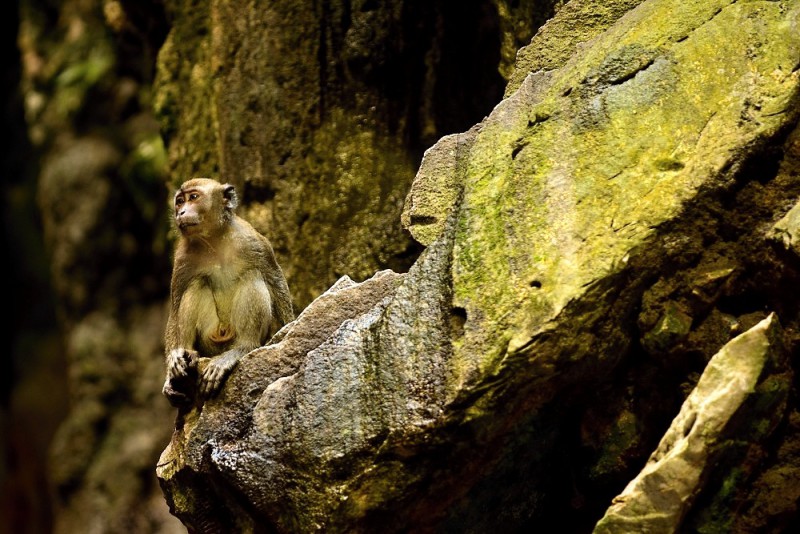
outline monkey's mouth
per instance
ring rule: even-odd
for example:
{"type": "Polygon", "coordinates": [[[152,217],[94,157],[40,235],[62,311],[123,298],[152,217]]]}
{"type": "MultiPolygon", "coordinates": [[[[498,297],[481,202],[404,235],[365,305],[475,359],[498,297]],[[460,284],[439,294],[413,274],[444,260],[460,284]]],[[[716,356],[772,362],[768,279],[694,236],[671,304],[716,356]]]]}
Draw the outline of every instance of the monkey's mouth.
{"type": "Polygon", "coordinates": [[[199,226],[200,222],[197,218],[191,217],[182,217],[177,220],[178,229],[183,230],[195,226],[199,226]]]}

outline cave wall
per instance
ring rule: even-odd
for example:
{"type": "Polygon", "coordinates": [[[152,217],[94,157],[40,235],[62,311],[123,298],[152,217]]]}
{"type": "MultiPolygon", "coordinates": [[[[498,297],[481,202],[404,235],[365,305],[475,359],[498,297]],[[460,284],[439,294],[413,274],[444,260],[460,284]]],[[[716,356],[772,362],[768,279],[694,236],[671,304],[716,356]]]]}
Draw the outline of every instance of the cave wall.
{"type": "Polygon", "coordinates": [[[198,8],[193,2],[167,2],[173,26],[159,57],[154,102],[170,154],[170,182],[174,185],[193,175],[212,175],[239,186],[247,205],[243,212],[272,242],[291,287],[296,309],[301,309],[344,274],[363,280],[380,267],[406,271],[420,250],[400,226],[399,213],[423,151],[442,135],[466,129],[490,111],[502,95],[509,58],[503,39],[527,39],[557,3],[508,3],[470,0],[462,3],[409,1],[375,2],[265,2],[257,10],[242,2],[211,2],[198,8]]]}
{"type": "Polygon", "coordinates": [[[66,389],[63,380],[64,366],[56,323],[53,298],[39,220],[34,201],[37,163],[26,135],[22,94],[19,87],[21,76],[21,60],[17,46],[19,7],[16,2],[8,2],[2,5],[2,41],[0,48],[2,63],[2,80],[0,98],[3,122],[9,132],[0,150],[0,171],[4,177],[0,189],[0,209],[3,219],[2,246],[6,260],[5,273],[14,282],[6,284],[6,301],[14,307],[14,312],[6,315],[2,329],[7,348],[0,359],[3,369],[0,385],[0,519],[0,531],[46,532],[51,528],[53,515],[47,495],[49,491],[47,471],[43,462],[56,427],[65,414],[66,389]]]}
{"type": "MultiPolygon", "coordinates": [[[[158,495],[151,466],[170,431],[169,407],[159,393],[162,371],[160,357],[169,264],[164,179],[166,153],[149,102],[156,52],[166,34],[166,21],[158,2],[135,3],[126,12],[120,2],[24,2],[19,3],[17,47],[22,71],[18,86],[26,122],[17,134],[31,145],[28,155],[34,168],[27,183],[30,197],[17,197],[27,210],[36,210],[35,226],[45,250],[35,266],[46,273],[53,297],[47,301],[56,342],[16,348],[16,359],[44,362],[40,371],[14,384],[14,391],[39,395],[44,418],[29,410],[20,412],[27,418],[16,428],[24,444],[26,427],[51,437],[44,451],[32,449],[16,463],[19,470],[33,469],[44,473],[41,491],[27,493],[6,524],[12,532],[40,532],[183,531],[183,527],[171,516],[158,495]]],[[[43,338],[48,333],[21,315],[20,321],[43,338]]],[[[32,263],[38,258],[28,254],[25,259],[32,263]]],[[[11,488],[12,495],[19,497],[19,488],[11,488]]]]}
{"type": "Polygon", "coordinates": [[[679,4],[666,0],[595,2],[589,0],[566,4],[519,53],[513,88],[485,119],[463,132],[443,137],[424,156],[401,215],[410,233],[427,247],[401,280],[383,271],[359,285],[343,278],[270,344],[245,357],[218,398],[179,413],[175,435],[159,460],[158,473],[173,513],[200,532],[253,525],[280,532],[321,529],[333,532],[410,531],[530,531],[545,526],[570,532],[785,532],[797,528],[797,355],[798,193],[799,3],[716,0],[679,4]],[[333,300],[344,317],[330,334],[314,326],[333,300]],[[567,39],[573,30],[587,39],[577,45],[567,39]]]}
{"type": "MultiPolygon", "coordinates": [[[[4,490],[14,532],[183,531],[183,527],[169,514],[152,472],[158,452],[169,439],[174,414],[160,396],[161,348],[172,239],[167,212],[171,188],[191,175],[210,175],[236,184],[244,200],[241,213],[271,238],[289,280],[297,310],[302,308],[344,273],[362,280],[384,266],[406,271],[422,249],[400,226],[399,212],[423,151],[443,134],[466,129],[499,102],[517,43],[526,42],[562,2],[469,1],[458,6],[448,2],[264,2],[258,5],[224,2],[77,0],[22,0],[8,21],[19,26],[16,42],[21,69],[11,84],[18,87],[17,119],[30,146],[30,170],[23,193],[10,196],[31,219],[32,238],[17,236],[21,247],[41,241],[40,252],[26,250],[17,270],[40,273],[44,327],[31,330],[40,343],[14,349],[14,361],[26,361],[25,352],[34,351],[45,372],[32,372],[30,382],[15,374],[4,389],[12,400],[2,422],[20,436],[3,450],[23,470],[32,465],[35,485],[9,475],[4,490]],[[21,409],[20,392],[37,399],[45,418],[21,409]],[[24,451],[34,425],[42,435],[37,450],[24,451]],[[39,523],[29,519],[41,510],[39,523]]],[[[32,324],[24,315],[11,329],[18,335],[32,324]]],[[[22,230],[16,210],[11,210],[7,229],[22,230]]]]}

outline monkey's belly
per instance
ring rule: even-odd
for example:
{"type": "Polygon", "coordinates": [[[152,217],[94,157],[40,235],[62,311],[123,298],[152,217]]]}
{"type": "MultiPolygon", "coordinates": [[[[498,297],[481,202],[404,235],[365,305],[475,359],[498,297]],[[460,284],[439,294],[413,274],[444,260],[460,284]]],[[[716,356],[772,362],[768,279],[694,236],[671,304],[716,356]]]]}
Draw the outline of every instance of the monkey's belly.
{"type": "Polygon", "coordinates": [[[235,330],[232,325],[220,323],[214,331],[207,334],[207,339],[213,343],[218,344],[224,344],[234,339],[235,335],[235,330]]]}
{"type": "Polygon", "coordinates": [[[232,300],[232,296],[223,291],[216,293],[200,280],[196,280],[187,291],[181,304],[181,312],[187,321],[180,326],[186,337],[185,342],[205,357],[215,356],[228,349],[236,339],[237,331],[231,320],[228,303],[232,300]],[[224,304],[220,310],[220,303],[224,304]]]}
{"type": "Polygon", "coordinates": [[[225,351],[232,346],[236,338],[236,331],[234,327],[226,322],[216,321],[212,324],[207,324],[199,328],[197,334],[197,349],[200,354],[204,356],[213,356],[225,351]]]}
{"type": "Polygon", "coordinates": [[[190,285],[181,304],[181,310],[186,312],[186,333],[191,338],[186,340],[202,356],[214,356],[236,347],[251,350],[263,344],[269,329],[271,304],[269,290],[257,271],[250,272],[237,276],[223,271],[204,278],[200,278],[190,285]]]}

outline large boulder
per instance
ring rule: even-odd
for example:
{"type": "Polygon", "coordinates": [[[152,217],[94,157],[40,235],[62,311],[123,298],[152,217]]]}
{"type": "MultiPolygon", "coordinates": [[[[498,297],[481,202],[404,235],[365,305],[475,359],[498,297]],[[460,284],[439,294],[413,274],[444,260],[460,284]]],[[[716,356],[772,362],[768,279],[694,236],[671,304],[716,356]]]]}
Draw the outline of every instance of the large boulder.
{"type": "Polygon", "coordinates": [[[724,0],[684,3],[646,0],[549,69],[527,73],[517,89],[469,132],[447,138],[429,150],[406,201],[404,219],[412,235],[429,246],[403,279],[382,273],[361,286],[337,291],[311,304],[305,313],[320,314],[327,299],[346,299],[329,311],[335,319],[323,332],[300,317],[271,345],[248,356],[232,374],[220,397],[178,415],[178,428],[158,467],[171,510],[196,532],[262,528],[284,531],[370,531],[519,529],[558,519],[563,530],[592,528],[621,482],[658,442],[665,417],[715,352],[777,308],[788,332],[796,332],[798,317],[794,301],[781,286],[796,279],[795,268],[772,248],[765,231],[787,211],[798,193],[798,106],[799,2],[746,3],[724,0]],[[301,352],[287,347],[292,338],[309,339],[301,352]]]}

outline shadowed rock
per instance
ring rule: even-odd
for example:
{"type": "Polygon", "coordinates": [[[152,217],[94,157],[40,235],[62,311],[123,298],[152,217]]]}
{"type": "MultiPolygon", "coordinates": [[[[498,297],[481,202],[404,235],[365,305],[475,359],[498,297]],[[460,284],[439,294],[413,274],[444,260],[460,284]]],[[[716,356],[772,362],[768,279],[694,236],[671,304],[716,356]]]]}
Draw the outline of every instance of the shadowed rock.
{"type": "Polygon", "coordinates": [[[793,252],[796,256],[800,257],[800,203],[798,203],[781,219],[775,224],[768,234],[769,238],[778,243],[787,250],[793,252]]]}
{"type": "MultiPolygon", "coordinates": [[[[564,500],[570,464],[559,447],[570,438],[564,414],[614,371],[627,354],[639,349],[635,321],[646,288],[680,262],[696,215],[719,212],[720,199],[742,176],[743,164],[765,143],[780,144],[797,122],[797,4],[715,2],[683,3],[649,0],[632,10],[554,70],[529,74],[514,93],[466,135],[446,138],[429,151],[410,193],[405,218],[411,233],[430,245],[403,280],[389,285],[386,273],[361,285],[319,298],[306,311],[321,316],[324,299],[343,299],[356,313],[334,307],[324,334],[299,317],[273,345],[249,356],[232,374],[219,398],[179,417],[179,428],[158,469],[173,511],[199,532],[258,526],[279,531],[371,531],[520,529],[533,525],[564,500]],[[383,288],[374,298],[344,297],[375,285],[383,288]],[[753,54],[728,36],[733,29],[761,53],[753,54]],[[292,337],[309,338],[300,351],[285,348],[292,337]]],[[[658,351],[692,337],[693,314],[684,313],[658,351]]],[[[695,284],[712,294],[732,273],[707,282],[698,268],[695,284]]],[[[760,218],[774,217],[786,199],[776,195],[764,204],[760,218]]]]}
{"type": "Polygon", "coordinates": [[[738,453],[749,444],[744,440],[760,441],[770,434],[783,411],[791,382],[791,373],[787,373],[788,356],[781,338],[782,332],[776,316],[772,314],[757,325],[728,343],[710,361],[699,381],[642,471],[615,500],[593,532],[600,533],[637,532],[667,533],[677,532],[686,514],[714,471],[727,466],[723,457],[738,453]],[[736,419],[763,428],[760,432],[745,433],[736,419]]]}

